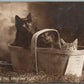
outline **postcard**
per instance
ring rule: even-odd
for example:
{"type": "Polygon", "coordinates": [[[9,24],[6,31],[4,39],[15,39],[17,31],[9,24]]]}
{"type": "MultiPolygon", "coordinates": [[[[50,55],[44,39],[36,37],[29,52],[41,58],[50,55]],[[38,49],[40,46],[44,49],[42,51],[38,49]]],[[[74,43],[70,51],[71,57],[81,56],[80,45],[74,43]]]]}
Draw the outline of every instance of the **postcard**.
{"type": "Polygon", "coordinates": [[[84,2],[66,2],[60,1],[62,2],[56,1],[41,1],[43,2],[37,1],[23,1],[25,2],[20,1],[16,2],[12,1],[3,1],[5,2],[0,2],[0,83],[83,83],[84,81],[84,53],[84,6],[84,2]]]}

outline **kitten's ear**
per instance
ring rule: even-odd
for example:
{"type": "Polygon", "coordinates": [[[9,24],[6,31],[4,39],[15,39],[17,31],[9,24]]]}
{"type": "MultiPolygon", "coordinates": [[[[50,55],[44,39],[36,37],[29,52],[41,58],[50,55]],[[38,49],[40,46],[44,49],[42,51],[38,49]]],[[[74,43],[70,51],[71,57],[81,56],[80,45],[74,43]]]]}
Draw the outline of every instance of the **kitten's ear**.
{"type": "Polygon", "coordinates": [[[31,13],[29,13],[27,17],[29,23],[33,21],[32,20],[31,13]]]}
{"type": "Polygon", "coordinates": [[[76,39],[72,42],[77,45],[78,43],[78,39],[76,39]]]}
{"type": "Polygon", "coordinates": [[[21,24],[22,21],[20,17],[16,15],[15,18],[15,25],[17,30],[20,30],[21,28],[21,26],[20,28],[18,24],[21,24]]]}
{"type": "Polygon", "coordinates": [[[15,17],[15,21],[17,22],[21,21],[21,19],[17,14],[15,17]]]}
{"type": "Polygon", "coordinates": [[[62,38],[60,40],[62,44],[63,45],[67,44],[66,43],[62,38]]]}

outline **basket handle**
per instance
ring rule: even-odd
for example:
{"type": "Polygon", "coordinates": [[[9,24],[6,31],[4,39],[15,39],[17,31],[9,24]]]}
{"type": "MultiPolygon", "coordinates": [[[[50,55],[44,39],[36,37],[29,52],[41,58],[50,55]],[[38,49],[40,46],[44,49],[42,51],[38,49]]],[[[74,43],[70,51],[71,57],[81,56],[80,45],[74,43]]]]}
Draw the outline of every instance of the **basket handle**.
{"type": "Polygon", "coordinates": [[[44,29],[42,30],[41,30],[35,33],[32,38],[31,43],[31,47],[32,55],[35,55],[35,59],[36,67],[36,73],[38,73],[38,65],[37,52],[37,40],[40,34],[41,36],[41,34],[49,31],[53,31],[57,32],[58,37],[59,47],[61,48],[60,36],[59,32],[55,29],[44,29]]]}

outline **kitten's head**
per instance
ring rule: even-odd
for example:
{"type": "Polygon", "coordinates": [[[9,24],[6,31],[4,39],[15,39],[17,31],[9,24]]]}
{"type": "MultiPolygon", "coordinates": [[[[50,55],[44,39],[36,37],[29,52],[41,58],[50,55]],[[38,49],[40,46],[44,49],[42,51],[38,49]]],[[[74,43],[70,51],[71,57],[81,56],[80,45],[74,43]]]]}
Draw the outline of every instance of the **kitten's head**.
{"type": "Polygon", "coordinates": [[[66,43],[62,38],[61,40],[62,48],[66,50],[71,50],[69,51],[73,50],[77,50],[78,40],[79,39],[75,39],[72,43],[66,43]]]}
{"type": "Polygon", "coordinates": [[[52,43],[53,40],[52,35],[51,36],[49,32],[46,32],[42,34],[42,38],[44,38],[47,43],[52,43]]]}
{"type": "Polygon", "coordinates": [[[26,18],[20,18],[17,14],[15,17],[15,23],[17,30],[27,29],[27,31],[31,31],[32,21],[31,13],[30,12],[26,18]]]}

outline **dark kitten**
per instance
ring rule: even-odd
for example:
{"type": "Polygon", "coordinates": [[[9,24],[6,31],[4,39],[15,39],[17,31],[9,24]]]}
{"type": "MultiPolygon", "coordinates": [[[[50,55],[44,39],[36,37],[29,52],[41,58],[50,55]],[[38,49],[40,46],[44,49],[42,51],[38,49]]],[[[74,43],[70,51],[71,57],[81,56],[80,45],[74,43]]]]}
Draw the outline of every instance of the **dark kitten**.
{"type": "Polygon", "coordinates": [[[26,48],[29,48],[31,44],[32,35],[31,30],[32,22],[31,13],[29,13],[29,15],[25,18],[20,18],[20,17],[16,15],[15,18],[15,25],[17,30],[16,34],[16,38],[13,44],[11,45],[18,46],[26,48]]]}

